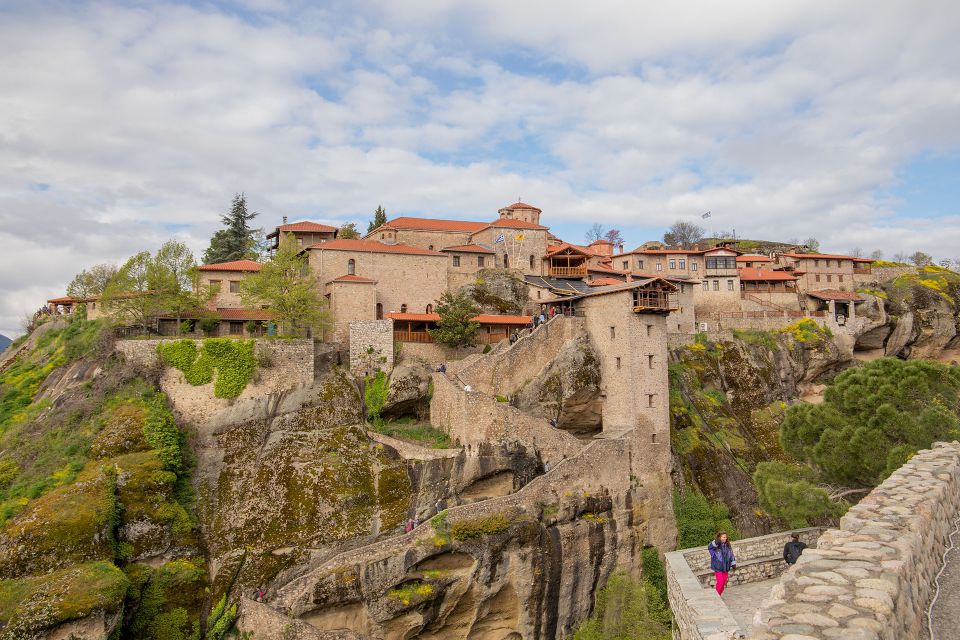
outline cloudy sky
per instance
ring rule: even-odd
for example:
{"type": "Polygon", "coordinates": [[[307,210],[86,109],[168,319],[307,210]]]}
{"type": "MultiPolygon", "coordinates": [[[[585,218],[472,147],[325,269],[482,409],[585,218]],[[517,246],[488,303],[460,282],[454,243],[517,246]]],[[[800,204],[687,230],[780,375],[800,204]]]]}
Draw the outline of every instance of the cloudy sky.
{"type": "Polygon", "coordinates": [[[818,237],[826,250],[926,251],[938,258],[960,258],[960,6],[950,1],[642,1],[402,0],[195,2],[58,2],[4,0],[0,10],[0,333],[17,335],[20,317],[63,289],[75,272],[96,262],[117,261],[176,236],[201,253],[235,192],[243,191],[267,228],[282,217],[365,224],[381,202],[392,216],[406,214],[487,220],[519,196],[543,209],[543,220],[558,234],[577,242],[594,221],[622,230],[630,246],[657,237],[676,219],[696,221],[709,209],[708,230],[735,229],[740,236],[782,239],[818,237]]]}

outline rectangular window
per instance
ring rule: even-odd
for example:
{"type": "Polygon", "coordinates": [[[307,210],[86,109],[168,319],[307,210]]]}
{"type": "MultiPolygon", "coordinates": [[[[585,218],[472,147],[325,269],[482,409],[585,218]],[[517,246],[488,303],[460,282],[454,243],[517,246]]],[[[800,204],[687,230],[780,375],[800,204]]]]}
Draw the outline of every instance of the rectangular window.
{"type": "Polygon", "coordinates": [[[623,261],[622,264],[622,268],[623,270],[627,270],[629,267],[629,261],[623,261]]]}
{"type": "Polygon", "coordinates": [[[478,256],[477,261],[478,267],[484,267],[484,256],[478,256]]]}
{"type": "MultiPolygon", "coordinates": [[[[654,356],[653,354],[649,354],[647,355],[648,361],[648,368],[653,370],[654,366],[654,356]]],[[[679,326],[678,324],[678,328],[679,330],[679,326]]]]}
{"type": "Polygon", "coordinates": [[[696,261],[691,261],[691,270],[694,271],[698,271],[698,262],[696,261]]]}
{"type": "Polygon", "coordinates": [[[735,257],[709,257],[705,259],[706,269],[736,269],[736,264],[735,257]]]}
{"type": "Polygon", "coordinates": [[[229,331],[230,335],[243,335],[244,322],[232,321],[229,324],[229,331]]]}
{"type": "Polygon", "coordinates": [[[841,274],[842,275],[838,275],[838,282],[843,282],[843,275],[841,274]]]}
{"type": "Polygon", "coordinates": [[[662,270],[662,263],[658,262],[657,262],[655,267],[657,272],[663,271],[662,270]]]}
{"type": "Polygon", "coordinates": [[[298,237],[297,239],[298,243],[298,246],[302,247],[303,245],[303,239],[298,237]]]}
{"type": "Polygon", "coordinates": [[[455,267],[459,267],[460,265],[460,256],[453,256],[452,260],[453,262],[453,266],[455,267]]]}
{"type": "Polygon", "coordinates": [[[621,369],[621,359],[620,357],[616,357],[615,360],[616,369],[619,370],[621,369]]]}
{"type": "Polygon", "coordinates": [[[213,280],[213,279],[209,281],[209,284],[211,288],[219,288],[221,284],[221,280],[213,280]]]}
{"type": "Polygon", "coordinates": [[[815,267],[819,267],[820,265],[820,261],[819,259],[815,259],[814,261],[814,265],[815,267]]]}
{"type": "Polygon", "coordinates": [[[538,289],[537,292],[537,298],[540,299],[541,297],[541,290],[538,289]]]}
{"type": "Polygon", "coordinates": [[[638,260],[638,269],[640,270],[644,269],[644,261],[642,260],[638,260]]]}
{"type": "Polygon", "coordinates": [[[653,408],[654,406],[654,402],[655,394],[647,394],[647,403],[648,401],[647,407],[649,408],[653,408]]]}
{"type": "Polygon", "coordinates": [[[832,275],[829,275],[829,273],[826,277],[827,282],[832,282],[832,275]]]}
{"type": "Polygon", "coordinates": [[[734,289],[734,280],[728,278],[727,283],[727,290],[729,291],[733,291],[734,289]]]}
{"type": "Polygon", "coordinates": [[[652,331],[653,325],[647,324],[646,327],[646,334],[648,337],[652,335],[652,331]]]}
{"type": "Polygon", "coordinates": [[[713,291],[719,291],[719,280],[713,280],[713,291]]]}
{"type": "Polygon", "coordinates": [[[616,335],[615,334],[615,328],[614,326],[610,326],[609,329],[610,333],[610,337],[611,339],[615,339],[616,335]]]}
{"type": "Polygon", "coordinates": [[[703,290],[705,291],[709,291],[710,285],[710,284],[709,280],[704,280],[702,284],[703,286],[703,290]]]}
{"type": "Polygon", "coordinates": [[[231,293],[239,293],[240,291],[240,282],[238,281],[230,281],[229,284],[229,289],[231,293]]]}
{"type": "Polygon", "coordinates": [[[819,274],[815,274],[815,280],[816,282],[820,282],[820,276],[819,274]]]}
{"type": "Polygon", "coordinates": [[[676,260],[674,259],[670,259],[669,262],[669,269],[674,270],[676,269],[676,260]]]}
{"type": "Polygon", "coordinates": [[[679,259],[679,267],[681,270],[686,268],[686,260],[684,259],[679,259]]]}

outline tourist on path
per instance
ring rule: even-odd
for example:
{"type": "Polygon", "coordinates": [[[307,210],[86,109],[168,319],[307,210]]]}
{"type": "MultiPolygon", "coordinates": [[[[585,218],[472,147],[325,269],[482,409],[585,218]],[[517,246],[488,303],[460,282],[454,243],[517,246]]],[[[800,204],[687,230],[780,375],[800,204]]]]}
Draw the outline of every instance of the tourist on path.
{"type": "Polygon", "coordinates": [[[807,545],[799,540],[799,534],[793,533],[791,541],[785,544],[783,552],[783,556],[785,561],[788,565],[792,565],[796,563],[798,559],[807,545]]]}
{"type": "Polygon", "coordinates": [[[716,591],[721,596],[728,581],[729,573],[736,565],[736,561],[734,553],[726,532],[717,532],[715,539],[708,545],[708,549],[711,559],[711,569],[715,572],[716,586],[716,591]]]}

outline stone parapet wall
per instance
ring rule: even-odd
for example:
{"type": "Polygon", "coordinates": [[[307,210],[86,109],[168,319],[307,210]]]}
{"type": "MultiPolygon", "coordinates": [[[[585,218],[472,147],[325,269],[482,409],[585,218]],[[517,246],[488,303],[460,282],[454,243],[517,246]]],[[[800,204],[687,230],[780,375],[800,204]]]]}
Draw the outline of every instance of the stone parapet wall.
{"type": "Polygon", "coordinates": [[[502,342],[483,358],[475,359],[450,369],[465,384],[471,385],[472,389],[491,395],[511,395],[533,378],[558,355],[565,345],[584,331],[584,319],[577,317],[557,316],[531,332],[525,332],[516,343],[502,342]]]}
{"type": "MultiPolygon", "coordinates": [[[[668,585],[668,595],[677,627],[676,638],[683,640],[725,640],[741,630],[725,604],[712,588],[715,582],[710,566],[710,557],[706,546],[666,553],[666,566],[668,585]]],[[[732,543],[737,560],[737,567],[730,575],[728,584],[732,586],[771,579],[780,575],[788,568],[782,557],[784,545],[790,541],[793,533],[799,534],[801,540],[810,547],[815,547],[822,528],[807,528],[736,541],[732,543]]]]}
{"type": "Polygon", "coordinates": [[[436,343],[423,343],[401,342],[399,350],[399,360],[413,359],[423,361],[435,366],[441,363],[448,363],[462,359],[472,354],[480,353],[484,345],[478,345],[471,347],[465,347],[457,349],[436,343]]]}
{"type": "MultiPolygon", "coordinates": [[[[270,364],[265,368],[282,370],[290,388],[312,384],[314,376],[314,348],[313,341],[309,339],[255,339],[254,355],[261,361],[270,364]]],[[[146,370],[159,366],[160,362],[157,350],[158,344],[178,341],[178,338],[154,339],[116,340],[114,349],[123,355],[125,359],[139,369],[146,370]]],[[[203,340],[197,339],[193,341],[200,347],[203,340]]]]}
{"type": "Polygon", "coordinates": [[[579,440],[565,431],[552,427],[547,420],[532,416],[482,393],[464,390],[461,385],[446,375],[437,373],[433,375],[433,393],[430,404],[432,424],[465,446],[471,447],[493,442],[515,442],[539,453],[544,463],[553,466],[566,459],[577,455],[583,446],[579,440]]]}
{"type": "Polygon", "coordinates": [[[350,369],[354,373],[360,375],[370,375],[376,370],[391,371],[394,363],[393,321],[389,319],[379,320],[353,321],[349,322],[350,369]]]}
{"type": "Polygon", "coordinates": [[[757,614],[750,638],[755,640],[844,638],[860,640],[887,640],[920,638],[925,622],[925,613],[948,538],[960,508],[960,443],[936,443],[932,449],[921,451],[849,511],[840,521],[840,528],[827,530],[818,540],[818,548],[804,553],[796,565],[785,573],[757,614]]]}

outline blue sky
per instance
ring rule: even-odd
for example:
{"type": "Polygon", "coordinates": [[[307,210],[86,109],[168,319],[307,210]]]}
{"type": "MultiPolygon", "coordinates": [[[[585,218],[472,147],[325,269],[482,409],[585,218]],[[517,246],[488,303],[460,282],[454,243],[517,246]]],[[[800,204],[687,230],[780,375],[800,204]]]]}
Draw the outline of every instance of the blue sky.
{"type": "Polygon", "coordinates": [[[960,259],[960,6],[947,1],[810,3],[806,1],[554,2],[415,0],[184,2],[21,2],[0,5],[0,241],[0,333],[17,333],[20,317],[62,290],[78,270],[99,262],[117,262],[174,236],[188,242],[199,256],[235,192],[243,191],[267,228],[284,216],[365,224],[379,203],[388,213],[486,220],[518,196],[540,207],[554,232],[576,243],[593,222],[622,231],[630,247],[659,236],[675,220],[700,222],[703,211],[713,211],[707,230],[737,230],[738,235],[786,240],[817,237],[827,251],[882,250],[887,256],[921,249],[939,258],[960,259]]]}

